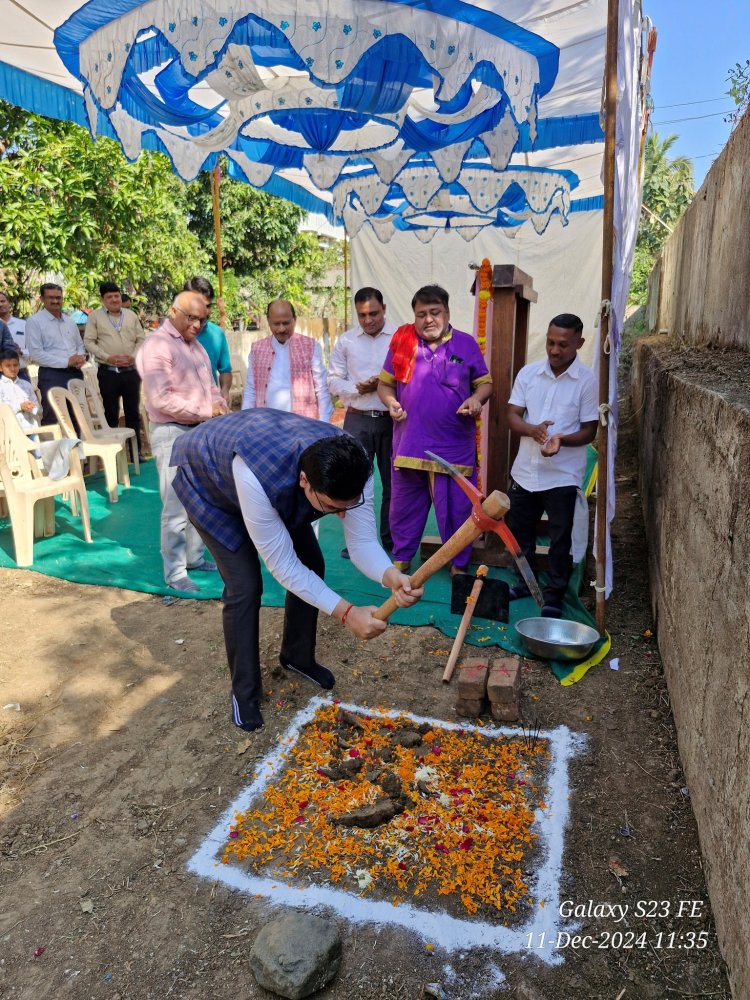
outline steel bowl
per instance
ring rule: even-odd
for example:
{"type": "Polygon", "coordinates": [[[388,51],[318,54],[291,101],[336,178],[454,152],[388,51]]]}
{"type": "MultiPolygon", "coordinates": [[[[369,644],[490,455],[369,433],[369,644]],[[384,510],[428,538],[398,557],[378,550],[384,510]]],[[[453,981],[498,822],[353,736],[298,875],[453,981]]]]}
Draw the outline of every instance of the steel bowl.
{"type": "Polygon", "coordinates": [[[568,661],[581,660],[589,654],[599,638],[599,633],[593,628],[572,620],[535,617],[520,620],[514,625],[526,648],[534,655],[544,659],[568,661]]]}

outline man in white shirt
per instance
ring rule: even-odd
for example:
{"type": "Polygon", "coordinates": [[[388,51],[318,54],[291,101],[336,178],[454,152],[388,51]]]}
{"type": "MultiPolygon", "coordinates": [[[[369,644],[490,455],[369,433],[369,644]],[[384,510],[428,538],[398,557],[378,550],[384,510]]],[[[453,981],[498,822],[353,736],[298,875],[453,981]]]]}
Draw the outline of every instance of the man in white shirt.
{"type": "Polygon", "coordinates": [[[26,347],[25,332],[26,322],[12,314],[12,303],[5,292],[0,291],[0,319],[7,327],[16,346],[20,365],[19,377],[30,383],[30,378],[27,370],[29,354],[26,347]]]}
{"type": "Polygon", "coordinates": [[[360,443],[334,426],[267,408],[255,408],[210,421],[176,439],[171,460],[177,468],[173,483],[175,491],[213,557],[225,584],[223,622],[226,649],[232,681],[232,722],[248,732],[264,725],[259,703],[262,695],[259,643],[262,584],[260,558],[287,593],[280,657],[281,665],[327,690],[335,686],[334,674],[315,659],[317,615],[319,610],[338,620],[360,639],[370,639],[384,632],[385,623],[374,617],[375,606],[355,606],[325,585],[323,554],[311,527],[323,514],[340,516],[353,562],[364,575],[391,590],[398,607],[411,605],[423,594],[393,564],[377,543],[372,503],[373,490],[370,460],[360,443]]]}
{"type": "Polygon", "coordinates": [[[272,336],[254,342],[249,355],[246,385],[241,408],[268,407],[329,422],[333,411],[320,346],[314,339],[295,332],[296,313],[291,302],[281,299],[269,303],[266,314],[272,336]]]}
{"type": "Polygon", "coordinates": [[[26,327],[27,346],[31,359],[39,365],[38,386],[42,400],[42,424],[47,425],[56,423],[56,417],[47,399],[48,390],[54,387],[67,388],[70,378],[83,378],[81,370],[86,361],[86,354],[81,334],[75,322],[62,312],[63,291],[60,285],[52,283],[43,283],[40,289],[43,308],[27,320],[26,327]]]}
{"type": "MultiPolygon", "coordinates": [[[[336,343],[331,354],[328,377],[328,384],[331,394],[338,397],[346,408],[343,428],[362,443],[372,461],[377,459],[382,486],[382,495],[380,517],[380,536],[383,547],[388,551],[393,549],[389,523],[393,422],[387,407],[378,396],[377,389],[379,377],[396,326],[386,320],[386,308],[381,291],[372,287],[365,287],[358,290],[354,298],[358,324],[345,332],[336,343]]],[[[341,554],[348,559],[348,552],[345,548],[341,554]]]]}
{"type": "MultiPolygon", "coordinates": [[[[584,343],[582,320],[573,314],[560,314],[551,321],[547,332],[545,360],[526,365],[518,374],[508,402],[506,414],[510,430],[521,436],[518,454],[512,468],[509,496],[512,506],[505,519],[533,570],[536,565],[536,526],[545,510],[548,516],[550,542],[547,581],[543,591],[542,617],[561,618],[563,599],[572,570],[571,540],[577,493],[581,487],[586,466],[586,446],[595,439],[598,422],[598,393],[596,380],[592,372],[577,359],[577,352],[584,343]]],[[[529,595],[524,583],[520,582],[511,589],[511,599],[529,595]]]]}

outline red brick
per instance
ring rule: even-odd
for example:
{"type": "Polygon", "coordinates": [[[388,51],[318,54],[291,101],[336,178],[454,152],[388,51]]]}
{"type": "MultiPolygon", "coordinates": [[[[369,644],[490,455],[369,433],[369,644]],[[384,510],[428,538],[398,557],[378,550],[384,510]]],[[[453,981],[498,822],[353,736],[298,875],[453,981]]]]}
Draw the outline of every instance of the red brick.
{"type": "Polygon", "coordinates": [[[490,667],[487,686],[487,693],[491,703],[507,706],[513,706],[517,711],[520,688],[520,660],[516,657],[502,657],[493,660],[490,667]]]}
{"type": "Polygon", "coordinates": [[[458,715],[465,718],[477,718],[487,710],[487,699],[469,700],[459,698],[456,703],[455,710],[458,715]]]}
{"type": "Polygon", "coordinates": [[[512,722],[517,721],[519,716],[518,705],[506,705],[498,703],[491,703],[490,708],[492,717],[495,721],[508,722],[512,722]]]}
{"type": "Polygon", "coordinates": [[[461,665],[458,680],[458,699],[463,700],[476,701],[484,698],[486,693],[488,669],[488,659],[484,658],[472,658],[464,660],[461,665]]]}

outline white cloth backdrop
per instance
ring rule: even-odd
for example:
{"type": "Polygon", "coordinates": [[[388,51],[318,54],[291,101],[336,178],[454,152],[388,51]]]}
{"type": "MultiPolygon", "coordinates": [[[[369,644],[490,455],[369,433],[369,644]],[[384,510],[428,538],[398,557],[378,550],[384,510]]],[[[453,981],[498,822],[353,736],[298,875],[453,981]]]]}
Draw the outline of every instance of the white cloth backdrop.
{"type": "Polygon", "coordinates": [[[529,227],[511,240],[498,229],[487,231],[467,244],[455,231],[438,232],[429,244],[423,245],[411,234],[395,234],[389,243],[382,245],[367,224],[351,243],[351,292],[369,284],[381,289],[388,307],[388,317],[395,323],[411,322],[413,315],[410,304],[414,292],[421,286],[433,282],[442,285],[450,293],[451,319],[457,328],[472,332],[475,301],[470,291],[474,276],[468,265],[488,258],[493,265],[514,264],[530,275],[540,299],[530,310],[529,361],[544,355],[544,337],[550,319],[560,312],[574,312],[583,319],[586,342],[580,355],[586,364],[592,364],[594,345],[594,323],[601,297],[601,265],[602,211],[571,213],[568,227],[561,227],[555,219],[541,238],[529,227]]]}

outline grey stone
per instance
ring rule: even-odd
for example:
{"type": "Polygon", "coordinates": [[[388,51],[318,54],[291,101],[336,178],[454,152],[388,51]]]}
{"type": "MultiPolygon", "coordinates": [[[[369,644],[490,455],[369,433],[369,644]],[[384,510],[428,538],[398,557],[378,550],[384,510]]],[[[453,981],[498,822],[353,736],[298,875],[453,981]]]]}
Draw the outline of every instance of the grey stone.
{"type": "Polygon", "coordinates": [[[341,825],[349,827],[373,828],[389,821],[404,810],[404,805],[390,798],[380,798],[373,803],[353,810],[331,820],[334,825],[341,825]]]}
{"type": "Polygon", "coordinates": [[[259,986],[289,1000],[299,1000],[321,989],[336,975],[341,961],[342,943],[337,927],[333,922],[311,914],[293,913],[267,924],[257,936],[250,954],[250,966],[259,986]]]}
{"type": "Polygon", "coordinates": [[[414,748],[422,743],[422,738],[421,734],[412,730],[404,729],[391,735],[390,742],[395,746],[399,746],[406,749],[414,748]]]}

